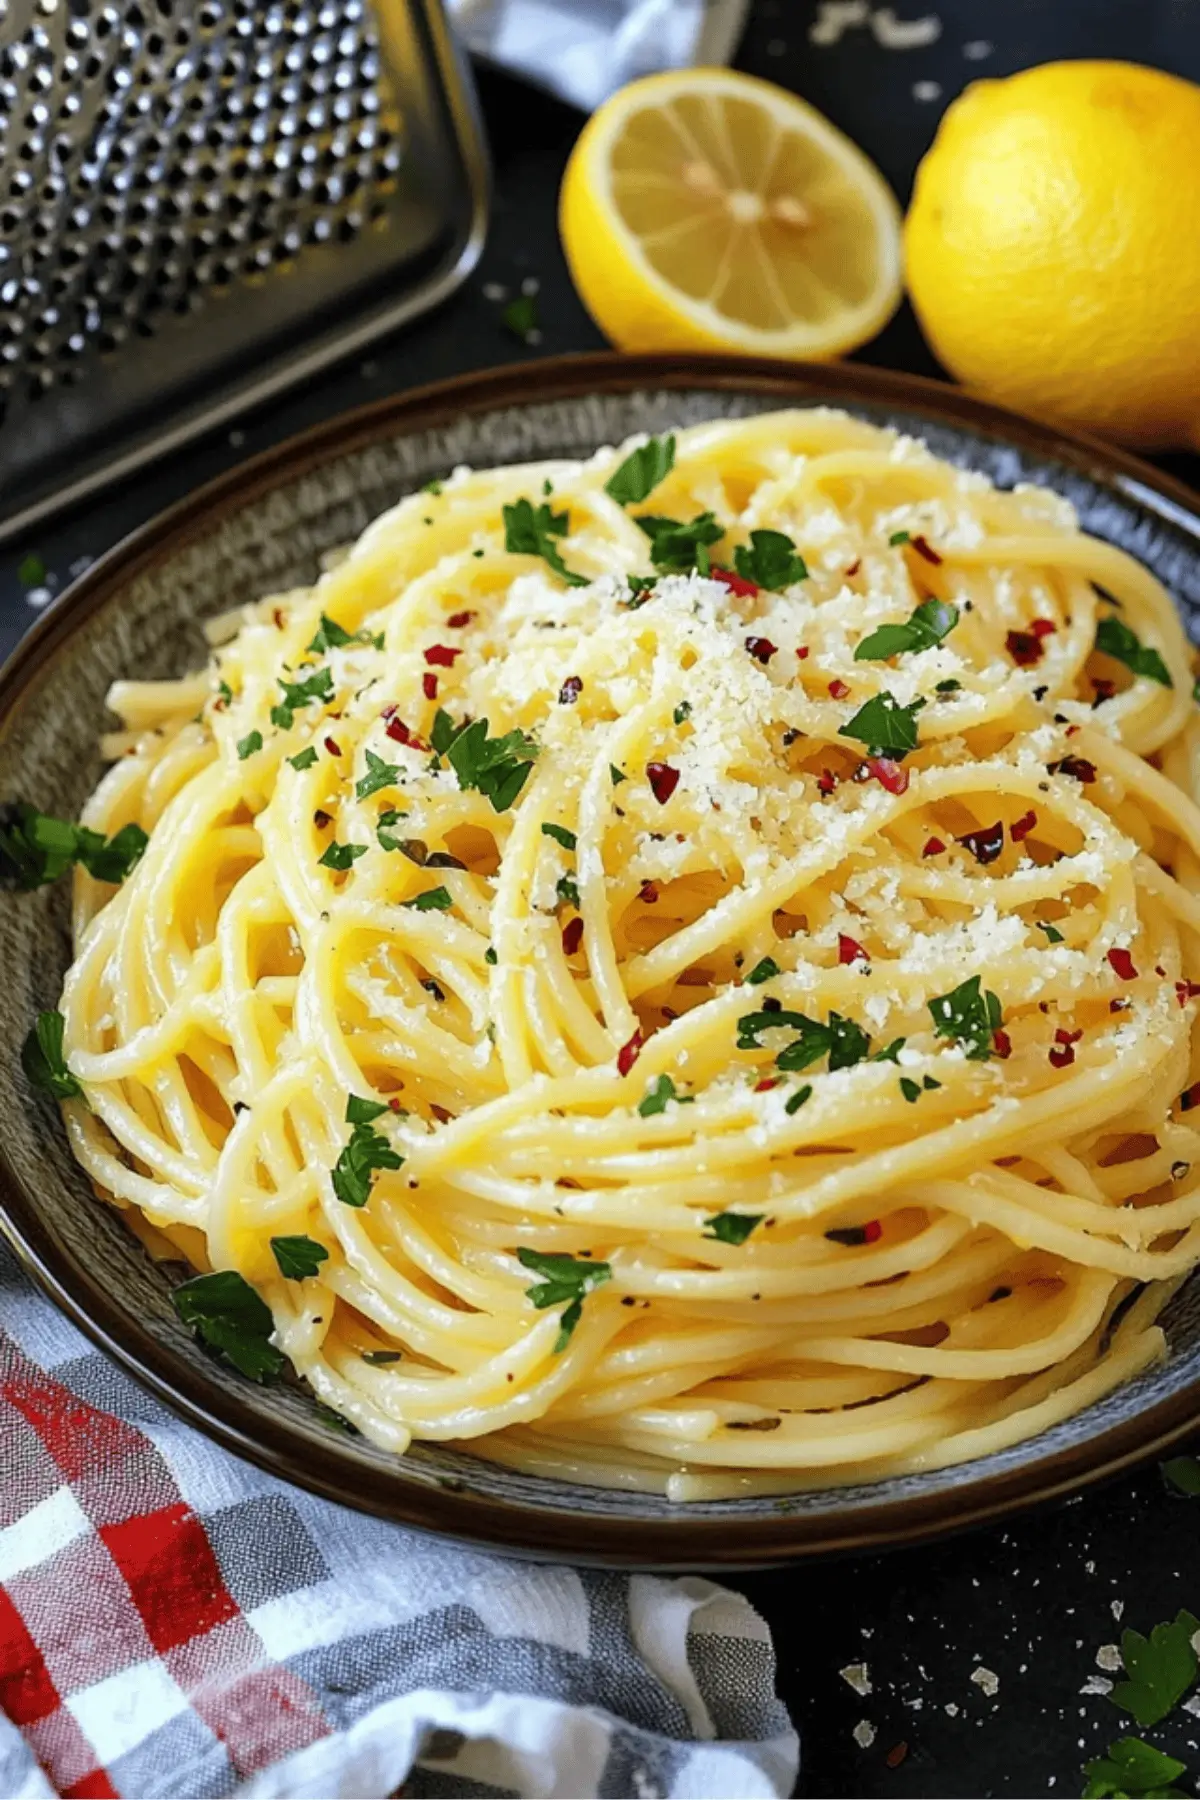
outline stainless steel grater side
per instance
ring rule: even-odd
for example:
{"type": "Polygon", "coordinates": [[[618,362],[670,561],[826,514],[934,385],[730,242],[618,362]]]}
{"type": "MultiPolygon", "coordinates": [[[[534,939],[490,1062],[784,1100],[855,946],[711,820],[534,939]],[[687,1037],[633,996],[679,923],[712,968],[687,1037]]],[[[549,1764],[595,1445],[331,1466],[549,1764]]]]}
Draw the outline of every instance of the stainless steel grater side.
{"type": "Polygon", "coordinates": [[[0,542],[370,342],[451,292],[478,259],[487,218],[486,158],[471,82],[435,0],[0,0],[0,542]]]}

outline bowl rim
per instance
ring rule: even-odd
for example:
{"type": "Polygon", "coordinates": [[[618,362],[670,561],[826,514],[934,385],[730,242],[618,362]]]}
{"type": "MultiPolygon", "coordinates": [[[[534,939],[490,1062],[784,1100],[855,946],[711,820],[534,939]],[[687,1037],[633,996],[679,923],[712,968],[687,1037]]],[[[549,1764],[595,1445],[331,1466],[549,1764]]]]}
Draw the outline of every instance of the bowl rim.
{"type": "MultiPolygon", "coordinates": [[[[335,1439],[316,1456],[311,1437],[295,1432],[284,1414],[267,1419],[248,1412],[236,1391],[208,1380],[201,1359],[187,1360],[156,1340],[52,1234],[0,1142],[0,1232],[29,1274],[86,1336],[186,1422],[223,1447],[273,1475],[330,1500],[410,1527],[511,1554],[613,1567],[751,1569],[826,1554],[861,1553],[927,1541],[1065,1498],[1161,1455],[1192,1433],[1200,1416],[1200,1377],[1086,1440],[950,1489],[809,1512],[786,1510],[775,1500],[760,1518],[696,1517],[683,1507],[672,1517],[643,1519],[570,1510],[553,1504],[558,1484],[546,1480],[546,1505],[475,1494],[444,1478],[407,1480],[394,1467],[344,1461],[335,1439]]],[[[327,461],[403,432],[427,429],[493,410],[649,388],[733,390],[802,403],[891,405],[927,417],[932,425],[948,421],[1073,469],[1194,538],[1200,555],[1200,500],[1181,482],[1119,449],[1033,421],[943,382],[860,364],[814,364],[722,356],[590,352],[508,364],[413,388],[332,417],[230,468],[172,505],[109,549],[52,603],[0,669],[0,729],[31,683],[92,615],[130,581],[202,536],[213,523],[327,461]]]]}

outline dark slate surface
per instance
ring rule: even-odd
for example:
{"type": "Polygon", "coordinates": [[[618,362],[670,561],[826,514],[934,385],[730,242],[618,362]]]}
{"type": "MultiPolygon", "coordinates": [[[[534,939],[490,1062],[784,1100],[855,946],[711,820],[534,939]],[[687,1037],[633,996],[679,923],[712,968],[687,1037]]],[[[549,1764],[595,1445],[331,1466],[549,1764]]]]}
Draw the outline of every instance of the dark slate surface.
{"type": "MultiPolygon", "coordinates": [[[[1080,1692],[1099,1672],[1095,1655],[1128,1625],[1145,1630],[1184,1605],[1200,1613],[1199,1503],[1173,1498],[1153,1468],[1051,1512],[932,1547],[744,1579],[743,1586],[771,1621],[779,1652],[781,1689],[804,1735],[803,1794],[837,1796],[1073,1795],[1081,1791],[1080,1765],[1131,1724],[1102,1694],[1080,1692]],[[858,1695],[838,1671],[865,1662],[873,1691],[858,1695]],[[983,1685],[969,1679],[976,1668],[990,1672],[983,1685]]],[[[0,557],[0,653],[6,653],[73,569],[173,500],[238,459],[357,402],[469,368],[602,344],[571,288],[555,237],[554,204],[561,169],[580,120],[570,109],[503,76],[480,72],[498,174],[493,226],[482,265],[463,292],[440,313],[357,363],[245,422],[240,432],[205,443],[0,557]],[[541,343],[523,347],[504,329],[489,283],[515,288],[530,275],[540,281],[541,343]],[[15,572],[26,552],[38,552],[49,570],[49,582],[27,596],[15,572]]],[[[1054,57],[1104,56],[1146,61],[1200,80],[1200,12],[1194,0],[940,0],[896,5],[901,19],[937,13],[942,29],[935,44],[905,51],[885,51],[866,28],[850,28],[834,46],[810,42],[816,0],[755,0],[738,65],[796,89],[856,137],[907,201],[913,171],[946,104],[971,79],[999,76],[1054,57]]],[[[861,359],[921,373],[939,372],[905,308],[861,359]]],[[[1180,1710],[1147,1735],[1200,1770],[1200,1718],[1180,1710]]],[[[1163,463],[1196,484],[1200,463],[1178,456],[1163,463]]]]}

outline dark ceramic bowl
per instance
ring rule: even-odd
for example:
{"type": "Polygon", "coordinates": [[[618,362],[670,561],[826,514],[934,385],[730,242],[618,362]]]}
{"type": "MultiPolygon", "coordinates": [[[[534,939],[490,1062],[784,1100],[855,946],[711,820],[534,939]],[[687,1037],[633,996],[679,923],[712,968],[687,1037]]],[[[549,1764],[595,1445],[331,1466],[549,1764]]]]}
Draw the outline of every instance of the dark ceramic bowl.
{"type": "MultiPolygon", "coordinates": [[[[321,552],[348,541],[396,498],[463,461],[479,466],[557,455],[583,455],[629,434],[796,405],[831,404],[923,437],[938,455],[987,473],[1002,486],[1037,480],[1071,497],[1087,529],[1132,551],[1172,590],[1190,625],[1200,620],[1200,517],[1189,493],[1140,463],[1096,444],[1074,441],[937,384],[852,366],[800,367],[732,359],[577,357],[493,371],[399,396],[340,418],[235,469],[130,538],[88,572],[40,621],[0,677],[0,799],[19,796],[73,817],[102,772],[97,750],[105,690],[113,677],[176,675],[204,658],[200,620],[267,592],[313,581],[321,552]]],[[[1056,1497],[1164,1451],[1192,1426],[1200,1409],[1200,1279],[1177,1296],[1166,1317],[1171,1358],[1078,1416],[1011,1450],[950,1470],[783,1498],[744,1499],[680,1507],[655,1497],[553,1483],[429,1445],[400,1460],[364,1440],[330,1433],[299,1386],[260,1389],[204,1355],[171,1309],[168,1281],[114,1211],[97,1202],[69,1154],[57,1116],[25,1088],[16,1051],[35,1011],[55,1004],[69,952],[66,887],[0,899],[0,1223],[30,1271],[88,1334],[191,1422],[233,1451],[324,1496],[426,1529],[535,1556],[661,1567],[741,1566],[919,1540],[1056,1497]]]]}

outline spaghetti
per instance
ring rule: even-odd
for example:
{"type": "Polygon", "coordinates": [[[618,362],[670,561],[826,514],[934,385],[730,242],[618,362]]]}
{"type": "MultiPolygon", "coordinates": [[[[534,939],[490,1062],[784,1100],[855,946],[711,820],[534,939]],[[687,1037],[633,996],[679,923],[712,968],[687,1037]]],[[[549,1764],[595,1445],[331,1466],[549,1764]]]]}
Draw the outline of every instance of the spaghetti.
{"type": "Polygon", "coordinates": [[[929,1469],[1012,1445],[1078,1410],[1165,1353],[1155,1314],[1200,1256],[1200,1131],[1189,1117],[1200,970],[1200,730],[1187,645],[1167,594],[1131,557],[1080,532],[1066,502],[1040,489],[1000,492],[903,439],[832,411],[806,409],[704,426],[590,459],[455,474],[400,502],[311,588],[269,598],[226,621],[208,668],[177,682],[116,684],[113,764],[83,816],[97,833],[144,827],[147,853],[120,888],[77,875],[77,957],[64,985],[65,1058],[86,1096],[64,1104],[73,1150],[104,1197],[133,1212],[152,1245],[226,1278],[187,1283],[181,1312],[259,1375],[284,1355],[324,1403],[387,1448],[436,1438],[535,1472],[703,1498],[929,1469]]]}

